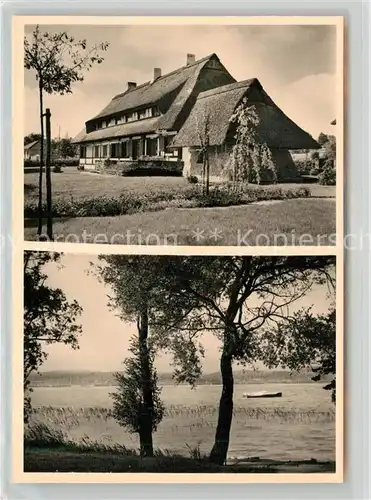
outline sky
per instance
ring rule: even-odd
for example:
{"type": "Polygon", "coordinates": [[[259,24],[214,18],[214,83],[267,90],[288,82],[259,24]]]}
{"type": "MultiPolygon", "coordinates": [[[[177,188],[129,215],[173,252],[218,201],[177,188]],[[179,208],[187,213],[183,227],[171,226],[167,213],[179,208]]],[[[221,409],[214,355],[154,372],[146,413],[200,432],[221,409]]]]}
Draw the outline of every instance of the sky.
{"type": "MultiPolygon", "coordinates": [[[[49,263],[44,269],[48,277],[47,283],[51,286],[61,288],[69,301],[76,299],[84,311],[78,321],[82,326],[82,334],[79,341],[80,349],[75,351],[68,346],[55,344],[48,348],[49,357],[43,365],[42,371],[51,370],[70,370],[113,371],[120,370],[122,361],[128,356],[129,339],[137,333],[136,324],[126,323],[119,319],[115,311],[109,310],[107,295],[112,294],[111,289],[101,283],[93,273],[88,271],[91,267],[90,263],[97,264],[99,259],[95,256],[84,254],[64,254],[60,263],[49,263]]],[[[315,286],[304,298],[296,302],[291,311],[299,308],[313,306],[314,313],[324,313],[328,310],[330,303],[327,293],[327,286],[315,286]]],[[[203,366],[204,373],[219,371],[219,342],[213,335],[205,335],[203,342],[206,351],[203,366]]],[[[159,372],[171,372],[170,356],[162,355],[156,359],[156,366],[159,372]]],[[[263,368],[262,364],[257,364],[256,368],[263,368]]]]}
{"type": "MultiPolygon", "coordinates": [[[[90,46],[107,40],[110,44],[103,63],[96,66],[85,76],[85,80],[74,85],[72,94],[65,96],[46,96],[45,107],[50,107],[52,115],[52,136],[75,136],[83,129],[86,121],[94,116],[106,106],[113,96],[126,90],[128,81],[135,81],[138,85],[152,79],[154,67],[160,67],[163,75],[186,64],[186,53],[192,53],[199,59],[215,52],[229,72],[238,81],[254,77],[258,78],[266,91],[281,109],[300,126],[316,138],[320,132],[333,133],[330,123],[335,117],[336,30],[334,26],[192,26],[51,26],[43,25],[42,29],[46,31],[66,31],[79,39],[86,38],[90,46]]],[[[39,131],[38,116],[38,94],[35,73],[25,69],[25,135],[39,131]]],[[[32,32],[33,26],[26,26],[26,37],[32,32]]]]}

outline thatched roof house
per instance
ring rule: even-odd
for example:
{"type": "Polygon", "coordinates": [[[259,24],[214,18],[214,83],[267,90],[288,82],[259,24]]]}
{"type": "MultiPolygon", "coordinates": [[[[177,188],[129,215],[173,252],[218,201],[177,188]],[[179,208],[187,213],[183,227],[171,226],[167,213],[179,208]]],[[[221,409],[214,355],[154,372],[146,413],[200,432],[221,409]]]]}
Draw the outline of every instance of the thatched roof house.
{"type": "Polygon", "coordinates": [[[74,138],[74,142],[80,144],[80,151],[83,163],[91,163],[102,158],[111,158],[123,160],[135,160],[141,157],[165,157],[178,159],[182,151],[168,148],[172,138],[179,131],[196,101],[199,92],[221,86],[235,81],[220,61],[215,53],[196,61],[194,55],[187,54],[187,65],[162,76],[160,67],[154,69],[153,80],[137,86],[135,82],[128,82],[128,87],[126,91],[115,96],[102,111],[86,122],[84,130],[74,138]]]}
{"type": "Polygon", "coordinates": [[[41,140],[36,140],[24,145],[24,158],[25,160],[29,160],[36,161],[40,159],[41,140]]]}
{"type": "Polygon", "coordinates": [[[237,107],[241,102],[243,98],[247,98],[247,105],[253,105],[259,118],[259,124],[257,128],[258,135],[272,148],[293,149],[319,149],[319,145],[313,138],[290,119],[283,112],[271,99],[264,90],[258,79],[257,78],[234,83],[200,93],[194,106],[188,118],[173,142],[173,146],[200,146],[199,130],[203,120],[208,116],[209,136],[209,142],[211,146],[219,146],[227,142],[233,143],[235,131],[230,119],[237,107]]]}
{"type": "Polygon", "coordinates": [[[189,116],[171,144],[175,147],[189,147],[190,151],[185,166],[188,174],[199,174],[202,160],[197,152],[201,146],[202,137],[205,133],[205,125],[207,121],[209,144],[212,148],[209,152],[211,175],[221,176],[230,158],[231,150],[234,143],[237,125],[230,120],[237,107],[244,102],[246,106],[253,106],[259,122],[256,129],[257,135],[271,150],[273,162],[275,163],[279,180],[295,179],[296,175],[296,169],[289,151],[295,149],[317,149],[321,147],[311,136],[292,121],[272,100],[264,90],[258,79],[255,78],[233,83],[200,93],[194,106],[189,116]]]}

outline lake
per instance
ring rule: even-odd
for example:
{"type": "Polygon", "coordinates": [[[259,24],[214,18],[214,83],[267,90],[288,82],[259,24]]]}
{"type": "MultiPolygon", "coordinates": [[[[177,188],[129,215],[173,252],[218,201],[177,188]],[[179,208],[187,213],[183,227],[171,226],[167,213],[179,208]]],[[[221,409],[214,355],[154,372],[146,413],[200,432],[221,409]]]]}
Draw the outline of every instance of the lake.
{"type": "MultiPolygon", "coordinates": [[[[229,453],[230,457],[258,456],[264,458],[302,460],[314,458],[320,460],[335,460],[335,415],[329,392],[322,389],[322,385],[314,383],[302,384],[277,384],[235,385],[234,414],[229,453]],[[243,397],[243,393],[263,390],[275,392],[279,391],[283,393],[283,398],[263,399],[248,399],[243,397]]],[[[115,387],[79,386],[68,387],[36,387],[32,395],[32,402],[36,410],[36,419],[65,430],[70,438],[77,440],[85,436],[98,441],[108,443],[117,442],[132,447],[138,447],[137,436],[129,433],[118,425],[111,417],[107,417],[103,411],[112,407],[112,401],[108,393],[115,391],[115,387]]],[[[162,397],[166,407],[166,414],[154,436],[155,447],[185,454],[189,447],[199,446],[202,451],[209,452],[212,446],[217,419],[217,410],[221,387],[217,385],[201,385],[194,390],[185,385],[175,386],[163,386],[162,397]]]]}

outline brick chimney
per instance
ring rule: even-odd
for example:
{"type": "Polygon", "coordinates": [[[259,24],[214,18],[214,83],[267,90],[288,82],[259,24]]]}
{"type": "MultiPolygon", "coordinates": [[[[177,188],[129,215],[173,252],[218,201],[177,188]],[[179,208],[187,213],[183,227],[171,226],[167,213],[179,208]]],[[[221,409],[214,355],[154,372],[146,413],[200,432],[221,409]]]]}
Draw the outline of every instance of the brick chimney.
{"type": "Polygon", "coordinates": [[[127,88],[128,90],[132,90],[132,89],[136,88],[137,85],[136,82],[128,82],[128,86],[127,88]]]}
{"type": "Polygon", "coordinates": [[[162,72],[161,68],[154,68],[153,79],[154,81],[158,79],[160,76],[161,78],[162,72]]]}
{"type": "Polygon", "coordinates": [[[189,54],[188,52],[187,56],[187,60],[186,58],[187,64],[187,66],[191,64],[195,63],[196,57],[195,59],[195,54],[189,54]]]}

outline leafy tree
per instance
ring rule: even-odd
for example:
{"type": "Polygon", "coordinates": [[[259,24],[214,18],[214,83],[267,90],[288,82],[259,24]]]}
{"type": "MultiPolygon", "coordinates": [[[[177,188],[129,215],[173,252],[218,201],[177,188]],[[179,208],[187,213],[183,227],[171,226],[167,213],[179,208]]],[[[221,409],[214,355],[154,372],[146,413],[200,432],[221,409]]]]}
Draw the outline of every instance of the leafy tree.
{"type": "Polygon", "coordinates": [[[267,179],[277,182],[277,170],[270,150],[266,142],[260,135],[258,131],[260,121],[255,105],[248,105],[245,97],[229,120],[236,125],[235,143],[232,150],[231,162],[233,182],[251,182],[259,184],[263,181],[267,179]]]}
{"type": "Polygon", "coordinates": [[[329,138],[330,137],[321,132],[318,137],[317,141],[320,146],[324,146],[327,142],[329,138]]]}
{"type": "Polygon", "coordinates": [[[138,339],[132,342],[131,351],[134,357],[126,360],[126,373],[117,375],[119,386],[118,392],[113,396],[115,401],[114,414],[120,424],[130,428],[139,434],[141,455],[146,456],[153,456],[153,439],[152,435],[163,416],[163,408],[160,398],[160,392],[157,386],[157,376],[153,366],[155,351],[150,341],[149,334],[149,317],[158,299],[157,294],[158,286],[156,281],[157,271],[157,260],[144,262],[142,258],[134,256],[106,256],[100,258],[105,263],[98,267],[98,275],[114,292],[113,296],[109,296],[109,304],[112,309],[119,312],[119,316],[124,320],[137,321],[138,339]]]}
{"type": "Polygon", "coordinates": [[[24,145],[30,144],[31,143],[37,140],[40,140],[41,138],[41,134],[37,133],[31,133],[24,137],[24,145]]]}
{"type": "Polygon", "coordinates": [[[327,314],[314,315],[311,309],[306,309],[296,312],[287,322],[277,325],[277,329],[265,331],[262,348],[262,358],[271,369],[279,366],[295,371],[310,368],[314,374],[311,380],[318,381],[329,375],[334,375],[333,380],[323,388],[331,391],[332,402],[335,402],[336,396],[336,309],[332,306],[327,314]]]}
{"type": "MultiPolygon", "coordinates": [[[[219,413],[214,445],[209,456],[212,462],[223,464],[226,460],[233,414],[233,393],[234,389],[233,362],[246,363],[254,362],[260,355],[259,345],[261,330],[277,323],[287,321],[289,317],[288,307],[306,293],[314,282],[324,280],[328,273],[328,267],[334,264],[334,257],[180,257],[158,257],[139,256],[130,258],[135,264],[131,270],[130,294],[125,293],[125,302],[129,303],[139,290],[146,290],[150,301],[150,320],[153,342],[157,348],[174,352],[175,378],[179,380],[196,382],[201,372],[201,361],[203,353],[200,344],[201,335],[214,334],[221,341],[220,370],[222,389],[219,405],[219,413]]],[[[115,267],[113,278],[118,274],[123,273],[115,267]]],[[[109,260],[124,259],[110,256],[109,260]]],[[[120,286],[119,290],[128,288],[120,286]]]]}
{"type": "Polygon", "coordinates": [[[77,156],[77,147],[76,145],[72,143],[72,138],[68,137],[65,137],[58,141],[57,147],[59,151],[60,156],[63,158],[72,158],[77,156]]]}
{"type": "MultiPolygon", "coordinates": [[[[40,237],[42,230],[42,174],[44,162],[44,103],[43,99],[44,93],[65,95],[72,92],[72,84],[84,81],[84,71],[89,71],[95,63],[100,65],[104,59],[100,52],[106,51],[109,45],[106,41],[89,48],[86,39],[77,40],[65,31],[58,33],[41,32],[40,27],[36,26],[30,38],[24,37],[24,67],[35,72],[38,83],[39,99],[41,140],[40,157],[39,190],[39,216],[38,233],[40,237]]],[[[50,168],[46,172],[47,210],[48,214],[47,234],[49,239],[53,240],[51,212],[51,179],[50,168]]]]}
{"type": "Polygon", "coordinates": [[[138,433],[140,438],[140,451],[142,456],[153,456],[152,432],[156,432],[158,424],[162,421],[164,411],[164,407],[161,401],[160,396],[161,391],[158,386],[158,380],[156,371],[154,367],[154,358],[153,353],[149,352],[143,355],[143,349],[146,349],[146,344],[142,342],[136,337],[131,342],[130,350],[132,357],[127,358],[124,362],[125,368],[124,372],[114,374],[118,386],[116,392],[110,394],[114,401],[112,413],[118,423],[133,433],[138,433]],[[151,406],[146,405],[147,398],[144,389],[148,384],[150,380],[150,388],[151,392],[150,397],[152,399],[151,406]],[[148,359],[147,370],[143,371],[143,359],[148,359]]]}
{"type": "Polygon", "coordinates": [[[81,326],[76,321],[82,310],[76,301],[69,302],[61,289],[50,287],[47,283],[47,276],[43,269],[47,263],[59,261],[60,255],[47,252],[39,252],[25,251],[24,256],[24,381],[25,405],[25,421],[27,421],[31,407],[29,377],[32,372],[37,372],[48,356],[45,347],[54,343],[62,343],[70,346],[74,349],[78,349],[78,337],[81,332],[81,326]]]}

